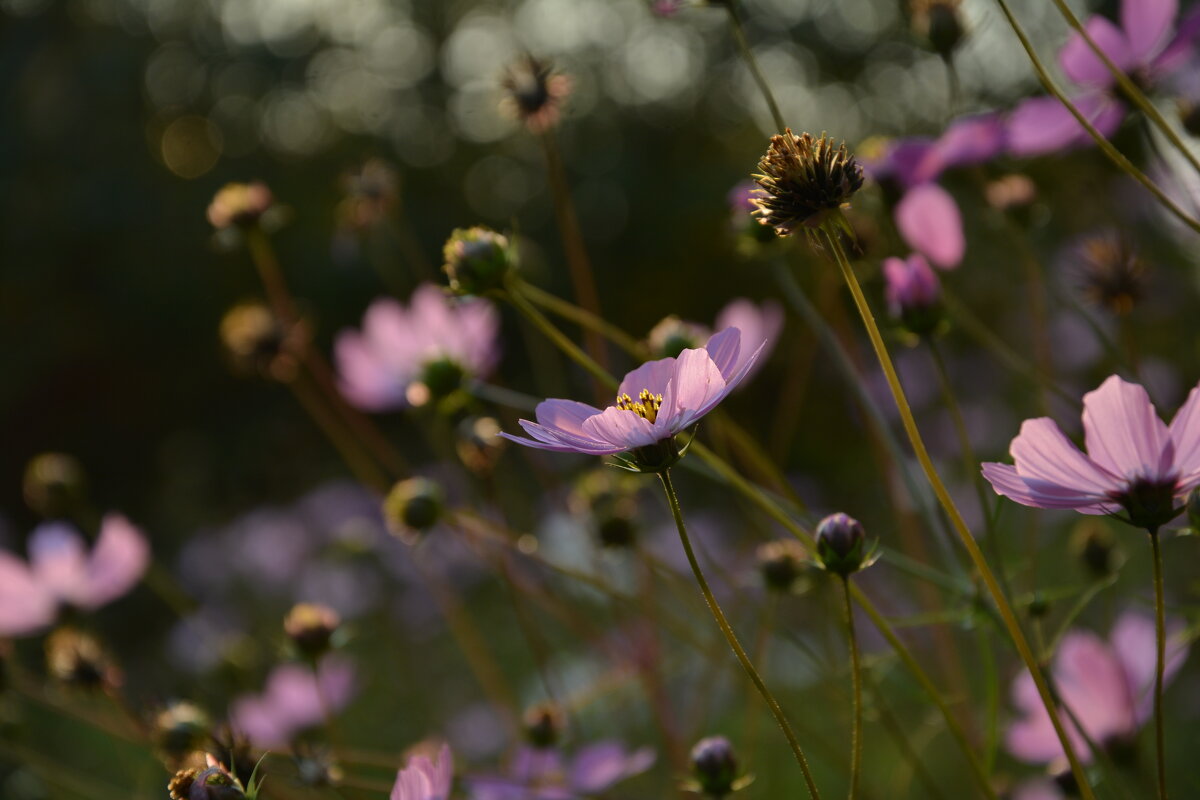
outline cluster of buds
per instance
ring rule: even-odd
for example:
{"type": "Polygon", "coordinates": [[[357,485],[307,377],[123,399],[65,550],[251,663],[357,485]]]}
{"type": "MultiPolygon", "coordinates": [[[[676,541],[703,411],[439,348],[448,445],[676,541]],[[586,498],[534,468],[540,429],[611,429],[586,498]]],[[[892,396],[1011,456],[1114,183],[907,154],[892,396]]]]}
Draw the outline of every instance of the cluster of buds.
{"type": "Polygon", "coordinates": [[[444,246],[444,270],[449,280],[451,290],[460,295],[479,295],[504,288],[507,278],[516,265],[515,251],[505,236],[485,227],[479,226],[466,229],[455,229],[444,246]]]}

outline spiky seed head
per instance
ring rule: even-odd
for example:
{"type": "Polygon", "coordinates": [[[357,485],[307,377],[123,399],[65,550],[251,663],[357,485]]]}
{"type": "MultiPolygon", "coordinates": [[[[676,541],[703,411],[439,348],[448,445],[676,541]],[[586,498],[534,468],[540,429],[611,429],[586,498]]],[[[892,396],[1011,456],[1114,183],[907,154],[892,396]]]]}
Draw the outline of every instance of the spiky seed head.
{"type": "Polygon", "coordinates": [[[754,199],[756,208],[754,215],[761,224],[771,226],[779,236],[789,236],[799,227],[818,228],[829,213],[841,209],[863,184],[863,170],[843,143],[837,144],[826,136],[814,137],[807,133],[797,136],[788,128],[783,134],[772,136],[767,151],[758,164],[760,173],[753,176],[758,186],[754,199]]]}

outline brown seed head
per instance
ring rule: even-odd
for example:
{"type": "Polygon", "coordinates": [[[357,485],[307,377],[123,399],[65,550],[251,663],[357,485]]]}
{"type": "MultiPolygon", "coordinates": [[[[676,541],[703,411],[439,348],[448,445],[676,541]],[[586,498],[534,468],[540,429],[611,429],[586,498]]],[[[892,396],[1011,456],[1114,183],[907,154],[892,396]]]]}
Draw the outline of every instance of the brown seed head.
{"type": "Polygon", "coordinates": [[[761,224],[772,226],[779,236],[789,236],[799,227],[817,228],[828,213],[840,209],[863,184],[863,171],[843,143],[837,145],[823,134],[815,138],[807,133],[797,136],[788,128],[783,134],[771,137],[769,148],[757,166],[762,173],[753,176],[759,188],[754,199],[757,209],[754,214],[761,224]]]}

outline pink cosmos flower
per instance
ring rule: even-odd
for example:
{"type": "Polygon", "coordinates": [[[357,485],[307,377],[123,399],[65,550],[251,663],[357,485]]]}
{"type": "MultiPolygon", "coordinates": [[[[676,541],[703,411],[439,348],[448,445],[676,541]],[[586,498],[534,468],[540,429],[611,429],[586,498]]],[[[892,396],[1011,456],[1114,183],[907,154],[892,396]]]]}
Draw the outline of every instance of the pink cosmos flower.
{"type": "Polygon", "coordinates": [[[453,779],[453,760],[449,745],[443,744],[434,760],[421,753],[412,757],[405,768],[399,771],[389,800],[448,800],[453,779]]]}
{"type": "MultiPolygon", "coordinates": [[[[1152,86],[1183,65],[1197,36],[1200,16],[1194,11],[1187,15],[1177,31],[1173,31],[1179,0],[1121,0],[1120,28],[1103,16],[1095,15],[1084,21],[1084,28],[1095,43],[1120,70],[1133,77],[1141,86],[1152,86]]],[[[1125,117],[1126,107],[1114,91],[1116,80],[1082,35],[1075,31],[1059,52],[1059,61],[1064,73],[1080,88],[1071,100],[1083,115],[1105,136],[1111,135],[1125,117]]],[[[1009,119],[1009,150],[1016,156],[1031,156],[1092,143],[1091,137],[1064,106],[1054,97],[1036,97],[1021,103],[1009,119]]]]}
{"type": "Polygon", "coordinates": [[[953,197],[937,183],[926,183],[909,190],[896,206],[894,214],[896,225],[905,242],[916,251],[924,255],[936,266],[943,269],[952,269],[958,266],[965,255],[966,243],[960,211],[953,197]]]}
{"type": "Polygon", "coordinates": [[[723,400],[745,377],[753,366],[764,345],[760,341],[749,357],[741,357],[742,334],[735,328],[728,328],[712,336],[703,349],[684,349],[677,358],[666,358],[646,363],[627,374],[619,386],[615,403],[603,410],[572,400],[548,399],[535,408],[537,423],[522,419],[519,423],[532,439],[503,433],[499,435],[524,445],[545,450],[596,455],[610,455],[631,451],[643,451],[647,457],[656,455],[643,450],[668,441],[697,422],[723,400]]]}
{"type": "Polygon", "coordinates": [[[336,338],[335,351],[342,392],[351,403],[367,411],[379,411],[421,404],[431,398],[450,393],[467,377],[486,377],[494,368],[498,359],[499,317],[493,305],[482,299],[454,300],[433,284],[424,284],[416,289],[407,308],[395,300],[381,299],[372,303],[364,316],[362,331],[344,331],[336,338]]]}
{"type": "MultiPolygon", "coordinates": [[[[1153,620],[1138,613],[1126,612],[1120,616],[1106,642],[1090,632],[1074,630],[1063,636],[1052,667],[1053,682],[1061,702],[1071,713],[1063,716],[1074,748],[1086,762],[1094,757],[1080,732],[1080,727],[1096,745],[1128,741],[1151,715],[1156,661],[1155,628],[1153,620]],[[1070,717],[1078,720],[1078,728],[1070,717]]],[[[1030,674],[1023,671],[1012,684],[1012,699],[1022,716],[1007,731],[1006,746],[1013,755],[1026,762],[1062,766],[1067,762],[1062,747],[1030,674]]],[[[1165,676],[1168,680],[1181,666],[1187,655],[1187,644],[1179,637],[1185,627],[1180,620],[1169,622],[1165,676]]]]}
{"type": "Polygon", "coordinates": [[[354,692],[355,673],[351,663],[335,656],[327,656],[319,662],[316,675],[310,667],[299,664],[286,664],[276,667],[268,677],[263,693],[258,695],[248,694],[235,699],[230,709],[230,725],[237,732],[244,735],[258,748],[286,748],[299,732],[323,723],[327,715],[335,714],[348,704],[354,692]]]}
{"type": "Polygon", "coordinates": [[[90,553],[82,536],[73,527],[61,522],[50,522],[39,526],[33,533],[28,544],[29,560],[27,564],[11,554],[0,551],[0,636],[19,636],[32,634],[52,624],[60,605],[66,604],[90,611],[107,604],[129,592],[138,582],[149,564],[150,550],[145,536],[124,517],[118,514],[108,514],[103,519],[99,535],[90,553]]]}
{"type": "Polygon", "coordinates": [[[1080,451],[1048,417],[1026,420],[1009,448],[1015,464],[985,463],[981,469],[997,493],[1029,507],[1071,509],[1087,514],[1114,514],[1125,509],[1132,524],[1152,531],[1177,515],[1176,501],[1200,484],[1200,385],[1194,388],[1168,427],[1160,420],[1144,388],[1113,375],[1097,389],[1084,396],[1083,422],[1087,455],[1080,451]]]}
{"type": "Polygon", "coordinates": [[[569,761],[556,749],[539,749],[524,747],[516,753],[507,776],[479,776],[469,780],[473,800],[569,800],[601,794],[619,782],[649,769],[656,760],[654,751],[645,747],[630,751],[619,741],[607,740],[583,747],[569,761]]]}

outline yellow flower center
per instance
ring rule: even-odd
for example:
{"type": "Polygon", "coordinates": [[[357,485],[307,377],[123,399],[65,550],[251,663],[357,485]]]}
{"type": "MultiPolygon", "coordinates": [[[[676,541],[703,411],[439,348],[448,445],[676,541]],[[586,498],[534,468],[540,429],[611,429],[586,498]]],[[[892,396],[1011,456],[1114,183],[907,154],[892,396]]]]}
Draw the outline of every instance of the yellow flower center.
{"type": "Polygon", "coordinates": [[[646,389],[642,389],[636,401],[626,393],[618,395],[615,406],[619,409],[632,412],[652,423],[655,422],[663,400],[662,394],[652,394],[646,389]]]}

